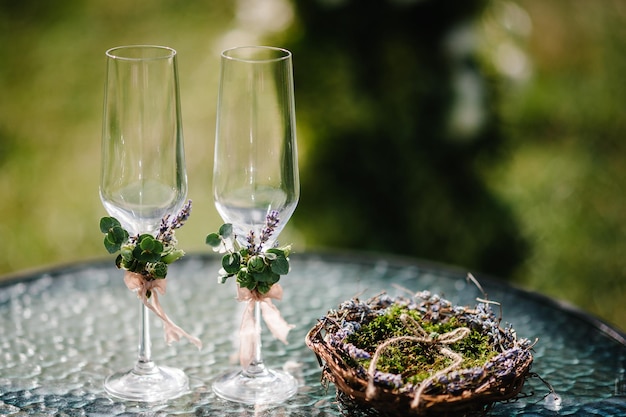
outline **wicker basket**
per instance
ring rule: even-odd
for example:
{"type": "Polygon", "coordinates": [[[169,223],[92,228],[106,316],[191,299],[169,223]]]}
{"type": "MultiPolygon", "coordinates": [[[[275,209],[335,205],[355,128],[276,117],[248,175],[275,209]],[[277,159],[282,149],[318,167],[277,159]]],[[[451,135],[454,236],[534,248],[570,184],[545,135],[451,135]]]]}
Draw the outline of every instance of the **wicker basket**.
{"type": "MultiPolygon", "coordinates": [[[[491,408],[494,403],[513,399],[519,395],[532,365],[531,343],[526,339],[518,340],[511,326],[506,329],[500,328],[500,320],[496,318],[497,328],[493,324],[494,315],[488,303],[484,303],[475,308],[459,307],[427,292],[422,292],[416,304],[415,299],[391,298],[385,295],[375,297],[363,303],[356,299],[345,302],[336,310],[332,310],[309,331],[306,337],[306,343],[315,353],[322,368],[322,381],[336,384],[340,404],[344,411],[357,411],[386,416],[412,415],[416,416],[481,415],[491,408]],[[336,336],[347,322],[365,324],[374,317],[379,316],[392,304],[408,305],[419,311],[423,320],[445,321],[455,316],[458,321],[481,331],[490,332],[498,346],[498,353],[485,362],[481,368],[464,369],[460,367],[452,367],[435,373],[416,386],[403,382],[394,386],[375,381],[372,371],[375,365],[366,371],[344,349],[338,346],[336,336]],[[483,328],[479,324],[482,319],[492,324],[483,328]],[[494,337],[494,327],[497,332],[494,337]]],[[[438,347],[438,339],[432,339],[430,343],[438,347]]]]}

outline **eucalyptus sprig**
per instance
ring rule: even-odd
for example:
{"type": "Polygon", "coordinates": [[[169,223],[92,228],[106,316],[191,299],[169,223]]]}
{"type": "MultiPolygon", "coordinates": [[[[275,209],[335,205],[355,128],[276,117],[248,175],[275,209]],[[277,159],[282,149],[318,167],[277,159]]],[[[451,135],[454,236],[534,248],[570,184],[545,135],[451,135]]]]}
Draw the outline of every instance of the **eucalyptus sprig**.
{"type": "Polygon", "coordinates": [[[176,248],[177,242],[174,233],[175,229],[180,228],[189,217],[191,209],[191,199],[176,216],[166,215],[161,221],[157,235],[145,234],[131,235],[122,227],[120,222],[115,217],[103,217],[100,221],[100,231],[105,234],[103,243],[107,251],[112,254],[120,252],[115,261],[117,268],[144,275],[147,279],[165,279],[167,274],[168,265],[181,258],[186,254],[183,250],[176,248]]]}
{"type": "Polygon", "coordinates": [[[235,276],[240,287],[263,294],[268,293],[273,285],[279,281],[281,275],[286,275],[289,271],[289,261],[288,257],[291,251],[291,246],[276,247],[264,250],[262,245],[269,240],[279,220],[277,211],[272,211],[267,215],[265,226],[261,231],[258,243],[252,230],[246,238],[247,244],[242,246],[237,240],[233,230],[232,224],[228,223],[222,225],[217,233],[211,233],[206,238],[206,244],[226,254],[221,259],[222,268],[220,272],[219,281],[224,284],[228,278],[235,276]]]}

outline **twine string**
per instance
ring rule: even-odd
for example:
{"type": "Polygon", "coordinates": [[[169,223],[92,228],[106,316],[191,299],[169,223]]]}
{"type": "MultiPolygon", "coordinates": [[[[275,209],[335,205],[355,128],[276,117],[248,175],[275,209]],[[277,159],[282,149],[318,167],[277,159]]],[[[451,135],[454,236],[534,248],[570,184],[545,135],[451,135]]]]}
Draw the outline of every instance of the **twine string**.
{"type": "Polygon", "coordinates": [[[399,336],[391,338],[380,344],[377,348],[373,356],[367,371],[368,381],[366,392],[366,398],[369,400],[376,396],[377,390],[374,384],[374,377],[377,363],[384,350],[388,347],[394,344],[405,341],[417,343],[422,343],[430,345],[439,345],[439,353],[451,359],[452,363],[445,368],[435,373],[423,381],[414,395],[414,398],[411,404],[411,408],[415,409],[419,407],[420,398],[425,388],[435,379],[459,367],[463,360],[462,355],[445,346],[458,342],[470,334],[470,329],[466,327],[460,327],[443,334],[428,334],[418,322],[410,316],[406,314],[402,314],[399,319],[405,324],[406,328],[414,334],[413,336],[399,336]]]}

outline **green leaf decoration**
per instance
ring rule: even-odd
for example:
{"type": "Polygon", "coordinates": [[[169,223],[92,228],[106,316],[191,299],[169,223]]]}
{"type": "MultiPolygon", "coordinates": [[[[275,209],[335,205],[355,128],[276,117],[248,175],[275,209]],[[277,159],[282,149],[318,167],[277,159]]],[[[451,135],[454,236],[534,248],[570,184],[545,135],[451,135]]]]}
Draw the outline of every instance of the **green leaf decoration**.
{"type": "Polygon", "coordinates": [[[271,248],[266,251],[268,253],[273,253],[279,256],[287,257],[290,255],[291,251],[291,245],[288,245],[283,247],[277,248],[271,248]]]}
{"type": "Polygon", "coordinates": [[[103,241],[105,247],[108,252],[108,253],[112,254],[118,251],[119,250],[121,245],[111,240],[109,234],[106,234],[103,241]]]}
{"type": "Polygon", "coordinates": [[[138,246],[142,248],[142,250],[153,251],[159,250],[159,244],[160,246],[160,250],[163,250],[163,246],[162,243],[155,239],[152,235],[148,234],[141,234],[138,239],[138,246]]]}
{"type": "Polygon", "coordinates": [[[122,267],[123,261],[122,255],[118,255],[115,261],[115,264],[118,269],[120,269],[122,267]]]}
{"type": "Polygon", "coordinates": [[[137,259],[138,261],[146,263],[155,263],[161,261],[161,254],[164,248],[162,243],[154,238],[152,235],[144,234],[139,236],[137,244],[132,253],[133,257],[137,259]]]}
{"type": "Polygon", "coordinates": [[[140,241],[138,247],[143,251],[153,251],[154,245],[155,244],[154,240],[147,238],[140,241]]]}
{"type": "Polygon", "coordinates": [[[205,243],[210,246],[214,248],[218,247],[222,244],[222,240],[219,234],[215,233],[210,233],[206,238],[206,239],[205,243]]]}
{"type": "Polygon", "coordinates": [[[140,262],[147,263],[154,263],[160,261],[161,257],[160,252],[153,252],[149,250],[143,250],[139,244],[134,249],[132,254],[135,259],[140,262]]]}
{"type": "Polygon", "coordinates": [[[240,286],[241,287],[249,289],[250,291],[254,290],[257,284],[255,280],[252,276],[252,275],[241,269],[237,275],[237,282],[240,286]]]}
{"type": "Polygon", "coordinates": [[[128,262],[132,261],[133,257],[133,246],[129,245],[125,245],[121,247],[121,256],[124,260],[124,261],[128,262]]]}
{"type": "MultiPolygon", "coordinates": [[[[232,240],[232,247],[224,245],[226,239],[233,239],[234,231],[232,224],[226,223],[220,227],[218,232],[207,235],[204,243],[215,248],[223,245],[227,252],[222,258],[222,267],[218,281],[224,284],[230,276],[236,275],[237,282],[240,287],[265,294],[270,291],[271,287],[280,280],[281,275],[287,274],[290,269],[288,257],[292,246],[279,247],[263,250],[260,244],[252,242],[243,243],[232,240]]],[[[268,229],[263,229],[260,239],[264,242],[264,234],[272,234],[275,219],[268,214],[266,221],[268,229]]],[[[247,240],[255,240],[256,236],[252,235],[247,240]]],[[[272,216],[276,215],[272,211],[272,216]]]]}
{"type": "Polygon", "coordinates": [[[102,217],[100,220],[100,229],[102,233],[108,233],[111,228],[115,227],[121,227],[121,226],[120,222],[116,219],[112,217],[102,217]]]}
{"type": "Polygon", "coordinates": [[[103,242],[105,247],[110,254],[114,253],[120,250],[121,245],[127,241],[128,237],[127,231],[122,228],[117,220],[113,218],[109,217],[101,218],[100,226],[102,231],[104,229],[106,234],[103,242]]]}
{"type": "Polygon", "coordinates": [[[271,248],[267,250],[266,251],[266,255],[269,254],[271,254],[275,256],[280,256],[285,257],[287,256],[284,250],[280,248],[271,248]]]}
{"type": "Polygon", "coordinates": [[[146,263],[138,261],[137,259],[133,258],[132,260],[128,262],[122,261],[122,268],[131,272],[141,272],[144,267],[145,267],[146,263]]]}
{"type": "Polygon", "coordinates": [[[241,256],[237,253],[229,253],[224,255],[222,259],[222,266],[227,273],[232,274],[236,273],[240,270],[241,266],[241,256]]]}
{"type": "Polygon", "coordinates": [[[219,230],[219,235],[225,238],[231,237],[233,233],[232,224],[228,223],[226,223],[221,226],[219,230]]]}
{"type": "Polygon", "coordinates": [[[249,271],[254,272],[259,272],[263,271],[266,267],[266,263],[265,262],[261,256],[252,256],[248,261],[247,266],[249,271]]]}
{"type": "Polygon", "coordinates": [[[121,245],[127,241],[129,236],[128,232],[120,226],[114,226],[109,230],[108,235],[112,241],[121,245]]]}
{"type": "Polygon", "coordinates": [[[166,255],[161,257],[161,261],[167,264],[171,264],[185,255],[184,251],[180,249],[175,249],[166,255]]]}
{"type": "Polygon", "coordinates": [[[160,253],[158,252],[153,252],[143,251],[140,258],[138,258],[139,261],[149,263],[155,263],[160,261],[161,257],[160,253]]]}
{"type": "Polygon", "coordinates": [[[270,291],[272,284],[263,282],[259,282],[256,288],[261,294],[266,294],[270,291]]]}
{"type": "Polygon", "coordinates": [[[143,234],[130,239],[129,233],[122,227],[120,222],[113,217],[102,217],[99,224],[101,232],[105,234],[103,242],[106,249],[111,254],[120,251],[115,261],[116,267],[132,272],[142,274],[150,279],[162,279],[166,277],[168,269],[168,265],[184,256],[185,252],[175,247],[174,230],[182,226],[189,213],[191,200],[184,208],[183,217],[180,213],[174,221],[168,222],[166,231],[161,228],[156,236],[149,234],[143,234]]]}
{"type": "Polygon", "coordinates": [[[284,275],[288,273],[289,271],[289,261],[284,257],[278,256],[271,264],[271,271],[279,275],[284,275]]]}
{"type": "Polygon", "coordinates": [[[278,282],[281,276],[277,274],[268,269],[265,270],[261,272],[251,272],[251,274],[257,282],[261,282],[268,283],[272,284],[278,282]]]}
{"type": "Polygon", "coordinates": [[[153,276],[158,279],[162,279],[166,277],[168,269],[168,267],[166,263],[162,262],[158,262],[152,265],[152,271],[151,271],[153,276]]]}

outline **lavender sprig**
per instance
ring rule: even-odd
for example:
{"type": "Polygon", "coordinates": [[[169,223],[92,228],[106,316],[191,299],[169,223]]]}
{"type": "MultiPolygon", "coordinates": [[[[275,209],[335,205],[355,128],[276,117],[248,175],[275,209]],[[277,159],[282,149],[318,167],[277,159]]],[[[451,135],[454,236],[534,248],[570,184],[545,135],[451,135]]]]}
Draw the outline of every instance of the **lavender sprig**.
{"type": "Polygon", "coordinates": [[[253,230],[250,230],[246,238],[248,252],[253,255],[257,255],[261,253],[264,246],[270,239],[279,223],[279,212],[276,210],[272,210],[267,214],[264,226],[261,230],[259,238],[259,243],[257,244],[256,240],[256,236],[253,230]]]}
{"type": "Polygon", "coordinates": [[[174,230],[181,228],[188,219],[190,217],[192,205],[192,201],[188,199],[188,201],[177,214],[176,216],[166,215],[161,220],[158,233],[156,239],[161,241],[166,244],[175,245],[177,242],[174,235],[174,230]]]}
{"type": "Polygon", "coordinates": [[[261,231],[260,240],[260,247],[267,243],[273,234],[275,229],[279,223],[279,217],[278,219],[279,212],[276,210],[272,210],[267,214],[265,225],[261,231]]]}
{"type": "Polygon", "coordinates": [[[179,212],[171,223],[170,225],[171,229],[177,229],[183,226],[185,222],[189,219],[191,212],[192,205],[192,201],[188,199],[188,201],[179,212]]]}

